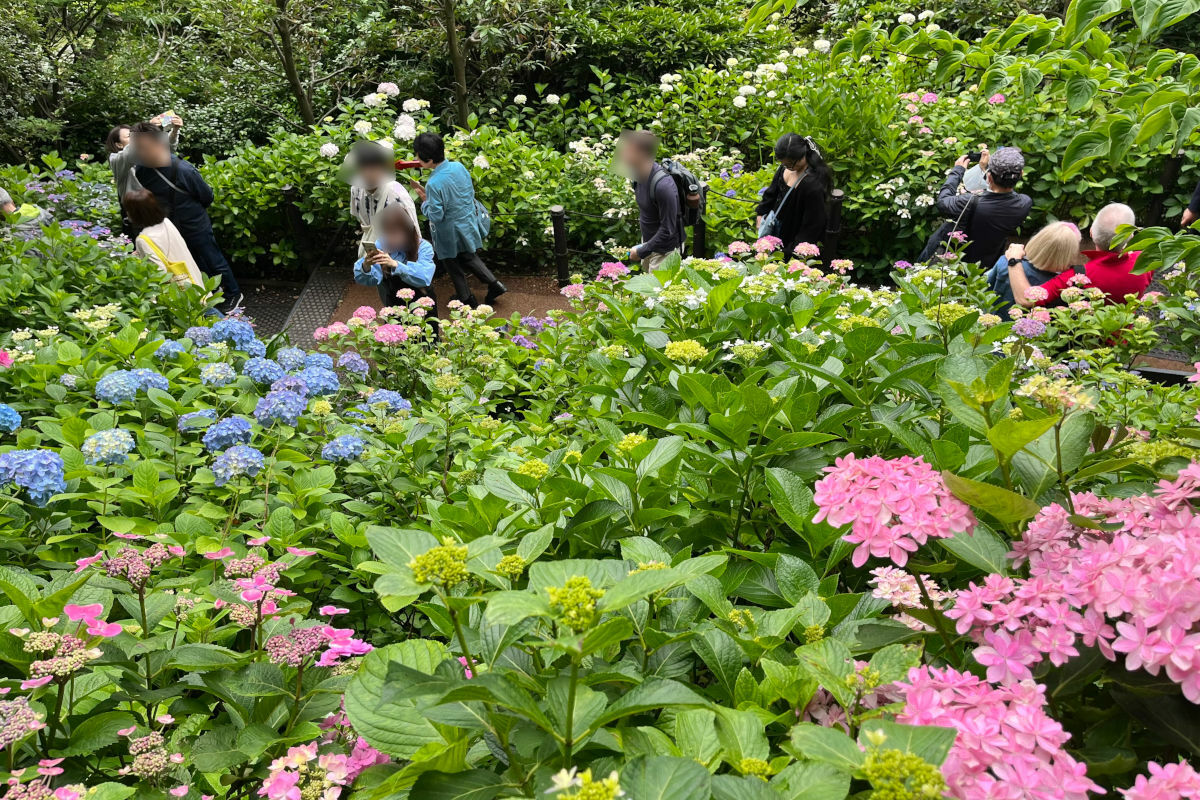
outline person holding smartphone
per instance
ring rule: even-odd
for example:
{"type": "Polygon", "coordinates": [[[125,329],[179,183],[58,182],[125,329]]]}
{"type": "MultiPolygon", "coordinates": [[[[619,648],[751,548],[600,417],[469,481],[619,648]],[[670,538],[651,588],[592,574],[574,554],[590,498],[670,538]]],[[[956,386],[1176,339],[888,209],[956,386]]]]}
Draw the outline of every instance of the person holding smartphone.
{"type": "Polygon", "coordinates": [[[415,220],[417,215],[415,204],[408,190],[395,179],[395,157],[393,149],[388,145],[376,141],[360,140],[353,145],[347,155],[345,167],[352,171],[350,194],[351,213],[359,221],[361,228],[359,255],[366,256],[367,244],[373,244],[380,239],[380,232],[376,226],[377,216],[386,208],[393,205],[401,206],[409,217],[415,220]]]}
{"type": "MultiPolygon", "coordinates": [[[[125,124],[120,124],[111,129],[105,140],[105,149],[108,154],[108,163],[113,175],[117,190],[117,198],[122,211],[122,232],[132,240],[136,240],[140,231],[125,210],[123,204],[124,195],[143,188],[135,175],[136,156],[131,139],[132,126],[125,124]]],[[[169,145],[172,150],[176,148],[183,123],[182,119],[173,112],[166,112],[150,119],[149,124],[158,126],[166,131],[169,145]]]]}
{"type": "Polygon", "coordinates": [[[422,238],[415,214],[399,203],[382,208],[375,220],[375,227],[379,234],[379,240],[363,243],[364,255],[354,264],[353,277],[361,285],[378,287],[380,301],[384,307],[396,304],[398,291],[411,288],[416,297],[429,297],[435,301],[431,314],[436,317],[436,296],[431,285],[435,270],[433,245],[422,238]]]}

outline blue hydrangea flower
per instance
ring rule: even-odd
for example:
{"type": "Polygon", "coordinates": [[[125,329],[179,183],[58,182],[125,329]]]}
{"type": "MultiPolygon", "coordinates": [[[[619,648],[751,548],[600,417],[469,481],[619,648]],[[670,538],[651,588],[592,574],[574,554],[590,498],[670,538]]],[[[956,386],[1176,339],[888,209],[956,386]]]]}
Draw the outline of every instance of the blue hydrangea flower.
{"type": "Polygon", "coordinates": [[[213,409],[202,409],[197,411],[186,413],[180,416],[178,420],[177,427],[179,431],[184,431],[194,429],[201,426],[197,421],[202,420],[214,421],[217,417],[217,412],[213,409]]]}
{"type": "Polygon", "coordinates": [[[195,326],[187,329],[185,333],[185,337],[192,340],[198,346],[207,346],[212,340],[212,328],[201,326],[195,326]]]}
{"type": "Polygon", "coordinates": [[[135,399],[142,386],[142,382],[134,372],[127,370],[116,370],[103,376],[96,384],[95,393],[97,399],[116,405],[130,402],[135,399]]]}
{"type": "Polygon", "coordinates": [[[12,432],[19,428],[22,422],[22,418],[18,412],[10,406],[6,404],[0,404],[0,431],[8,432],[12,432]]]}
{"type": "Polygon", "coordinates": [[[287,390],[273,390],[257,402],[254,412],[255,417],[263,426],[267,426],[279,420],[290,426],[295,426],[300,415],[307,408],[307,402],[304,396],[295,392],[287,390]]]}
{"type": "Polygon", "coordinates": [[[66,373],[59,377],[59,382],[68,389],[75,389],[78,382],[78,378],[75,374],[66,373]]]}
{"type": "Polygon", "coordinates": [[[204,366],[200,372],[200,376],[202,383],[216,387],[221,387],[230,383],[236,378],[236,374],[232,367],[228,364],[223,362],[216,362],[204,366]]]}
{"type": "Polygon", "coordinates": [[[267,351],[266,344],[256,338],[239,347],[242,351],[253,357],[265,357],[267,351]]]}
{"type": "Polygon", "coordinates": [[[88,464],[102,464],[113,465],[125,463],[128,459],[128,454],[133,450],[135,443],[131,433],[123,429],[111,429],[98,432],[87,438],[83,443],[81,450],[88,464]]]}
{"type": "Polygon", "coordinates": [[[216,486],[223,486],[228,482],[241,476],[255,477],[264,465],[264,455],[258,450],[252,447],[244,445],[238,445],[229,448],[215,458],[212,465],[216,486]]]}
{"type": "Polygon", "coordinates": [[[14,483],[25,490],[35,505],[45,506],[52,496],[67,491],[64,476],[64,462],[58,454],[48,450],[15,450],[0,454],[0,485],[14,483]]]}
{"type": "Polygon", "coordinates": [[[159,389],[163,391],[169,391],[169,382],[165,377],[156,371],[144,368],[138,368],[130,371],[139,381],[141,390],[145,391],[151,388],[159,389]]]}
{"type": "Polygon", "coordinates": [[[234,445],[248,443],[251,438],[251,424],[248,420],[238,417],[231,417],[220,421],[208,427],[202,439],[205,448],[210,452],[222,450],[234,445]]]}
{"type": "Polygon", "coordinates": [[[316,352],[306,354],[304,362],[304,367],[319,367],[332,370],[334,365],[333,359],[330,355],[316,352]]]}
{"type": "Polygon", "coordinates": [[[301,348],[293,347],[288,347],[279,350],[276,354],[276,359],[287,371],[297,371],[301,369],[305,366],[305,353],[301,348]]]}
{"type": "Polygon", "coordinates": [[[347,372],[361,376],[365,376],[369,370],[369,365],[359,354],[349,351],[342,354],[337,361],[337,366],[347,371],[347,372]]]}
{"type": "Polygon", "coordinates": [[[165,360],[170,359],[184,352],[185,348],[183,343],[177,340],[165,340],[155,352],[155,357],[161,360],[165,360]]]}
{"type": "Polygon", "coordinates": [[[242,368],[243,373],[256,382],[262,384],[269,384],[285,376],[285,369],[274,360],[258,357],[246,360],[242,368]]]}
{"type": "Polygon", "coordinates": [[[272,383],[271,388],[272,391],[278,391],[283,390],[288,391],[292,391],[303,396],[308,396],[308,388],[306,383],[298,377],[292,376],[286,376],[272,383]]]}
{"type": "Polygon", "coordinates": [[[327,460],[334,461],[350,462],[360,457],[366,445],[363,439],[354,435],[342,435],[325,444],[322,450],[322,457],[327,460]]]}
{"type": "Polygon", "coordinates": [[[241,350],[256,338],[253,327],[244,320],[232,317],[227,317],[214,324],[211,329],[211,340],[229,342],[241,350]]]}
{"type": "Polygon", "coordinates": [[[328,368],[317,366],[309,366],[302,370],[296,377],[303,381],[307,388],[310,396],[336,393],[340,387],[340,383],[337,374],[328,368]]]}
{"type": "Polygon", "coordinates": [[[371,407],[380,404],[384,404],[389,412],[395,412],[405,410],[411,410],[412,407],[411,402],[406,399],[399,393],[395,391],[383,389],[377,389],[368,396],[368,403],[371,407]]]}

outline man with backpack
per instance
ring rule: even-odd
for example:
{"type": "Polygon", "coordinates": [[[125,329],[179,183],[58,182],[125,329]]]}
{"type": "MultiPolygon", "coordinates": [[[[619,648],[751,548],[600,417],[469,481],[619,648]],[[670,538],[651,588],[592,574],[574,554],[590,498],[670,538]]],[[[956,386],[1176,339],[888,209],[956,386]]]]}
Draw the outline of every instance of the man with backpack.
{"type": "Polygon", "coordinates": [[[239,307],[243,298],[239,286],[230,266],[215,239],[208,210],[214,199],[213,191],[193,165],[171,152],[168,136],[159,125],[148,122],[139,122],[131,129],[131,138],[137,163],[133,171],[139,184],[151,193],[176,228],[200,269],[209,276],[220,276],[224,302],[220,310],[226,314],[239,307]]]}
{"type": "Polygon", "coordinates": [[[648,130],[624,131],[619,140],[616,153],[618,168],[624,176],[634,181],[635,196],[639,211],[639,224],[642,242],[630,249],[629,261],[641,261],[647,270],[654,269],[673,252],[680,252],[684,242],[684,208],[681,199],[681,191],[674,177],[661,165],[657,163],[658,138],[648,130]]]}

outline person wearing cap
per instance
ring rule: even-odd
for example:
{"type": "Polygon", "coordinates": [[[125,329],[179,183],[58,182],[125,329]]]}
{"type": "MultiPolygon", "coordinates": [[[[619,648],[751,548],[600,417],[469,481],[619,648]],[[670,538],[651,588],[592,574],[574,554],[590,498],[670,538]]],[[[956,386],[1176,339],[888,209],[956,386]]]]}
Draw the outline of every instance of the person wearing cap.
{"type": "Polygon", "coordinates": [[[939,212],[947,218],[959,221],[959,229],[967,236],[967,244],[962,256],[965,262],[992,265],[1001,257],[1009,239],[1026,219],[1032,207],[1032,198],[1014,190],[1024,171],[1024,157],[1015,147],[1001,147],[993,153],[981,152],[980,164],[984,171],[987,188],[982,194],[960,193],[959,189],[970,162],[969,156],[964,155],[955,162],[938,194],[936,205],[939,212]]]}
{"type": "MultiPolygon", "coordinates": [[[[1088,284],[1103,291],[1108,304],[1124,303],[1127,296],[1142,297],[1153,279],[1153,271],[1135,275],[1134,270],[1140,251],[1123,251],[1115,243],[1118,226],[1136,224],[1135,214],[1129,205],[1114,203],[1105,206],[1098,212],[1088,232],[1096,249],[1082,252],[1087,259],[1084,269],[1088,284]]],[[[1028,298],[1026,292],[1030,285],[1020,270],[1014,269],[1010,264],[1009,277],[1016,302],[1024,307],[1056,305],[1060,303],[1063,290],[1070,286],[1075,271],[1061,273],[1040,286],[1046,295],[1037,301],[1028,298]]]]}
{"type": "Polygon", "coordinates": [[[350,212],[360,223],[361,231],[358,255],[365,256],[365,243],[376,243],[380,237],[376,222],[379,213],[387,206],[396,205],[403,207],[408,216],[415,220],[417,215],[415,204],[408,190],[395,179],[395,154],[390,144],[376,141],[360,140],[354,144],[347,155],[343,168],[350,175],[350,212]]]}
{"type": "Polygon", "coordinates": [[[1014,243],[986,274],[987,285],[1001,300],[996,310],[1005,319],[1010,318],[1010,310],[1016,303],[1010,277],[1010,270],[1023,272],[1027,286],[1042,286],[1063,273],[1082,263],[1081,251],[1081,234],[1075,223],[1060,221],[1045,226],[1024,245],[1014,243]]]}

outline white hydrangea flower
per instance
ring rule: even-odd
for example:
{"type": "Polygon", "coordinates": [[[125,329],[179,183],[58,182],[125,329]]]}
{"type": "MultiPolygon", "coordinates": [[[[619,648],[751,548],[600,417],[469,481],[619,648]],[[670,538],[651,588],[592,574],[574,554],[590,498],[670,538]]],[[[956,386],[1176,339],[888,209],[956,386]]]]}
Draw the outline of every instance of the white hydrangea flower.
{"type": "Polygon", "coordinates": [[[414,113],[418,111],[429,107],[430,104],[428,100],[413,98],[409,98],[402,103],[402,108],[405,112],[414,113]]]}
{"type": "Polygon", "coordinates": [[[806,48],[802,47],[797,47],[792,51],[792,55],[797,58],[803,58],[808,55],[810,51],[806,48]]]}
{"type": "Polygon", "coordinates": [[[832,44],[829,40],[823,39],[819,39],[812,42],[813,49],[821,53],[828,53],[831,49],[832,44]]]}
{"type": "Polygon", "coordinates": [[[670,92],[674,88],[672,84],[664,82],[660,84],[659,88],[663,93],[670,92]]]}
{"type": "Polygon", "coordinates": [[[545,103],[549,105],[557,105],[560,101],[560,96],[556,94],[550,94],[545,97],[545,103]]]}
{"type": "Polygon", "coordinates": [[[935,32],[941,30],[940,26],[935,23],[929,23],[925,29],[928,32],[935,32]]]}
{"type": "Polygon", "coordinates": [[[525,94],[517,94],[513,99],[514,104],[519,105],[525,105],[528,99],[525,94]]]}
{"type": "Polygon", "coordinates": [[[726,66],[731,68],[735,66],[739,63],[737,57],[728,57],[725,62],[726,66]]]}
{"type": "Polygon", "coordinates": [[[337,145],[331,142],[327,142],[320,147],[319,152],[321,156],[331,159],[337,156],[339,152],[339,149],[337,145]]]}
{"type": "Polygon", "coordinates": [[[353,130],[361,136],[366,136],[372,131],[372,123],[367,120],[359,120],[353,124],[353,130]]]}
{"type": "Polygon", "coordinates": [[[389,82],[379,83],[377,89],[377,93],[385,95],[389,97],[396,97],[399,93],[399,88],[395,83],[389,82]]]}
{"type": "Polygon", "coordinates": [[[909,25],[913,25],[916,21],[916,16],[910,13],[904,13],[899,15],[898,20],[899,24],[909,25]]]}
{"type": "Polygon", "coordinates": [[[387,95],[377,92],[364,96],[363,103],[367,106],[373,108],[382,106],[387,99],[387,95]]]}
{"type": "Polygon", "coordinates": [[[484,154],[480,153],[475,156],[472,163],[475,168],[482,169],[486,169],[490,167],[490,163],[484,154]]]}
{"type": "Polygon", "coordinates": [[[742,85],[738,90],[739,95],[748,96],[756,95],[757,91],[756,87],[748,85],[742,85]]]}
{"type": "Polygon", "coordinates": [[[748,105],[745,96],[739,94],[733,98],[733,105],[738,108],[744,108],[748,105]]]}
{"type": "Polygon", "coordinates": [[[406,113],[398,116],[396,120],[393,132],[393,136],[397,139],[404,141],[412,141],[417,135],[415,119],[410,115],[406,113]]]}
{"type": "Polygon", "coordinates": [[[927,9],[920,12],[917,18],[922,21],[930,18],[934,16],[934,11],[927,9]]]}

